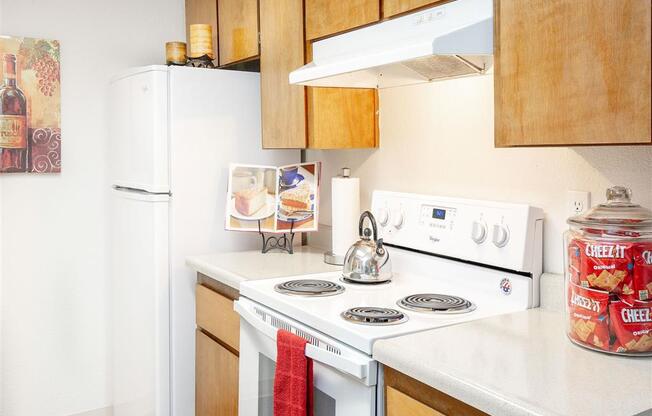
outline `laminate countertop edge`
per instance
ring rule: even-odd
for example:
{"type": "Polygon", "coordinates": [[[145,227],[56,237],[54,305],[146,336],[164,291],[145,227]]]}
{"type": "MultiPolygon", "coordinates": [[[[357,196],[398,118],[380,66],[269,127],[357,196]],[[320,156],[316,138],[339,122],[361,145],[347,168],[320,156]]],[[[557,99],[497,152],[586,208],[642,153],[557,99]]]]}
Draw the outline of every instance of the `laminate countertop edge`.
{"type": "Polygon", "coordinates": [[[255,280],[331,272],[341,270],[341,266],[330,265],[323,262],[323,250],[309,246],[300,246],[295,249],[294,254],[275,252],[264,254],[259,250],[253,250],[232,252],[216,253],[186,257],[186,265],[195,271],[239,291],[241,283],[248,280],[255,280]]]}

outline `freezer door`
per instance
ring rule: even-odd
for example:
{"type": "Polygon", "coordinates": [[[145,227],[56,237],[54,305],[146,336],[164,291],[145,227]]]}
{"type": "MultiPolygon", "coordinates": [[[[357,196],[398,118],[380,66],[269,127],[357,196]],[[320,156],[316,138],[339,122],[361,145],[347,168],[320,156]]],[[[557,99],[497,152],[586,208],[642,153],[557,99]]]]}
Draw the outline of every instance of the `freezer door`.
{"type": "Polygon", "coordinates": [[[112,185],[143,190],[151,192],[169,192],[168,124],[168,71],[166,67],[146,67],[141,71],[133,71],[129,75],[112,82],[110,89],[110,140],[111,158],[110,163],[112,185]]]}
{"type": "Polygon", "coordinates": [[[168,195],[158,195],[112,190],[111,263],[111,291],[113,315],[113,386],[114,416],[170,416],[169,321],[168,220],[168,195]]]}

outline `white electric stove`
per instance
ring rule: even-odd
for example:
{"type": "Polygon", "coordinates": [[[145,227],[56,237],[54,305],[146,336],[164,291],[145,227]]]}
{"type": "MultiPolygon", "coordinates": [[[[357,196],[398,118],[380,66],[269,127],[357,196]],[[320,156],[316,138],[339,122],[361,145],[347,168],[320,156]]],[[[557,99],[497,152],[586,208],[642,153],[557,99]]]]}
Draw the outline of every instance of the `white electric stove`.
{"type": "Polygon", "coordinates": [[[314,360],[315,416],[382,415],[382,368],[370,357],[375,340],[431,329],[538,306],[542,253],[542,210],[525,205],[376,191],[372,199],[372,210],[379,224],[379,232],[389,251],[394,275],[389,283],[369,284],[351,283],[341,278],[340,272],[243,282],[240,287],[240,297],[235,308],[241,316],[240,374],[240,416],[272,415],[272,390],[276,354],[275,333],[281,327],[309,340],[305,353],[314,360]]]}

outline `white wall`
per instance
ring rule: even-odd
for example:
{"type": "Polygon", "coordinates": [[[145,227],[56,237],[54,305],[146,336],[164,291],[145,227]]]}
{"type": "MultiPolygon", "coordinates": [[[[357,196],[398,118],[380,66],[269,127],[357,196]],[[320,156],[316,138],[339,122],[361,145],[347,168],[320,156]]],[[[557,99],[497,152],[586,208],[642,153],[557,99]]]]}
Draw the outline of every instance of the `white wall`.
{"type": "Polygon", "coordinates": [[[0,30],[7,35],[53,38],[61,41],[62,77],[62,173],[55,175],[9,175],[1,178],[0,204],[2,275],[2,382],[3,414],[14,416],[63,416],[110,405],[110,375],[108,342],[107,255],[107,207],[108,189],[106,152],[111,140],[107,137],[106,96],[109,77],[125,67],[164,62],[164,41],[184,39],[184,0],[18,0],[0,0],[0,30]]]}
{"type": "Polygon", "coordinates": [[[321,223],[330,224],[330,179],[342,166],[352,167],[353,175],[361,178],[361,207],[369,207],[372,190],[378,189],[529,203],[544,209],[546,214],[544,233],[544,269],[549,272],[562,272],[561,234],[566,227],[566,190],[590,190],[593,202],[603,202],[605,188],[616,183],[632,187],[635,201],[652,208],[652,147],[648,146],[496,149],[493,145],[493,77],[488,75],[380,91],[380,150],[307,151],[307,160],[322,160],[324,177],[321,223]]]}

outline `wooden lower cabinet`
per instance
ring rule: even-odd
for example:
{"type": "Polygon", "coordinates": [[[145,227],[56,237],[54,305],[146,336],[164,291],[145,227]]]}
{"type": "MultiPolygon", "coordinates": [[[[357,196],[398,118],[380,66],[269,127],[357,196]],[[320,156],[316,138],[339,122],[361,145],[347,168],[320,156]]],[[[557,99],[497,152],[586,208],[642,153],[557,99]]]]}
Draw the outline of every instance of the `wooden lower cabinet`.
{"type": "Polygon", "coordinates": [[[196,288],[196,320],[197,326],[196,333],[195,380],[195,416],[238,416],[239,354],[239,317],[233,309],[233,302],[238,296],[237,291],[198,273],[198,284],[196,288]]]}
{"type": "Polygon", "coordinates": [[[204,333],[200,329],[196,329],[196,416],[238,416],[238,356],[204,333]]]}
{"type": "Polygon", "coordinates": [[[385,366],[384,371],[386,416],[487,416],[487,414],[467,404],[391,368],[385,366]]]}

